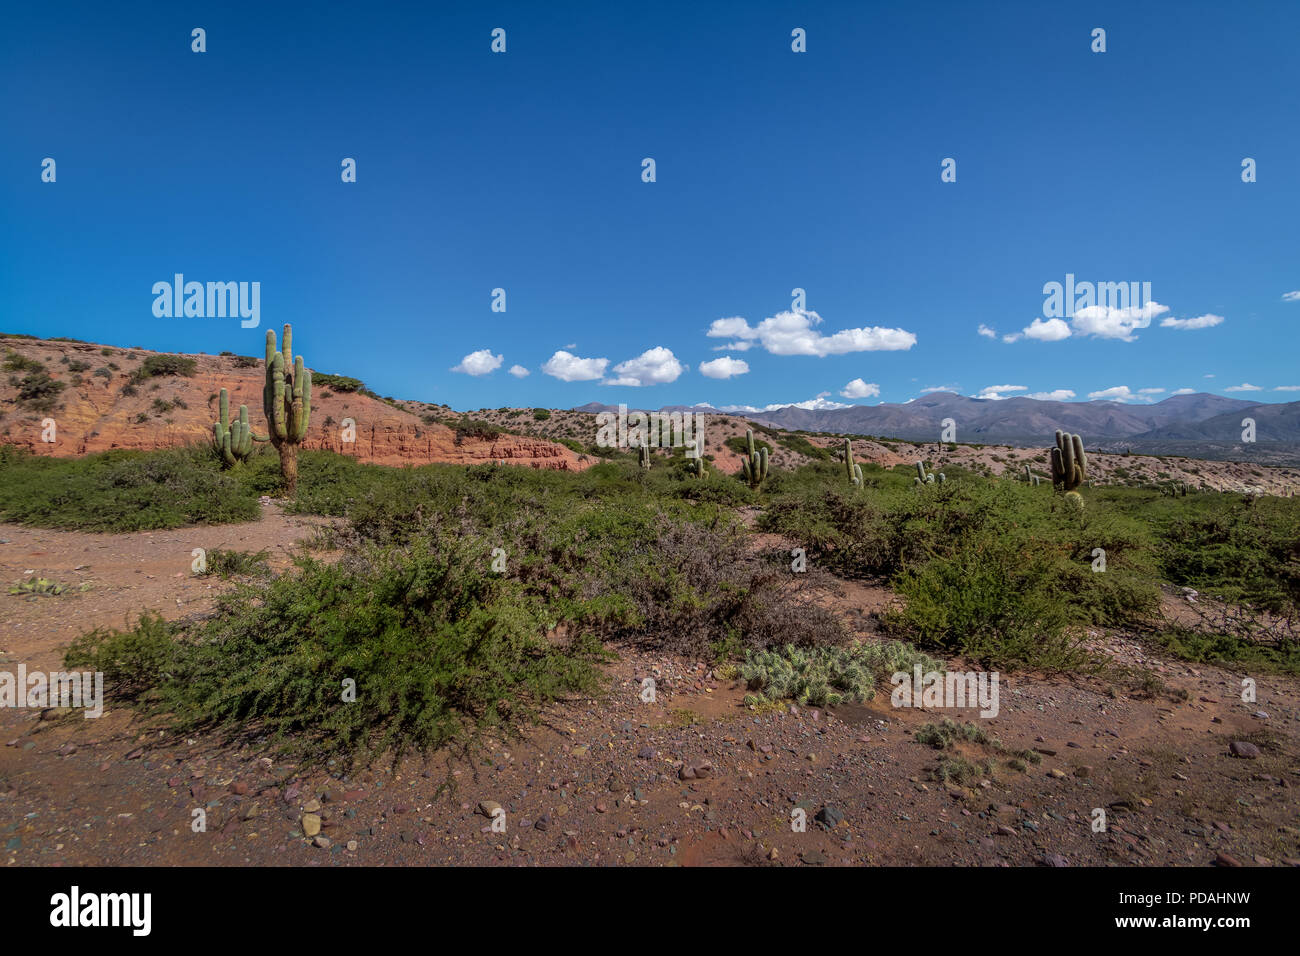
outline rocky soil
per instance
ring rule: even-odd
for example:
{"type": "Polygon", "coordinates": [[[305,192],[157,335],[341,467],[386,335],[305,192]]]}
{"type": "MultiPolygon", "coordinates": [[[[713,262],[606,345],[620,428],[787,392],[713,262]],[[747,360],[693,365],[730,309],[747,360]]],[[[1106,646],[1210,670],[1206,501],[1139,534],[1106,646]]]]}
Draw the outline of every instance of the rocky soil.
{"type": "MultiPolygon", "coordinates": [[[[104,717],[0,709],[0,859],[7,865],[189,864],[324,865],[915,865],[1016,866],[1171,865],[1271,866],[1300,864],[1300,708],[1295,679],[1259,678],[1256,702],[1241,702],[1241,674],[1162,659],[1125,634],[1096,634],[1094,645],[1149,679],[1003,675],[999,716],[891,707],[887,684],[870,703],[827,710],[784,706],[752,711],[741,703],[745,688],[693,661],[623,647],[609,669],[609,693],[555,705],[520,737],[368,769],[301,765],[266,745],[236,745],[205,735],[177,739],[110,702],[104,717]],[[967,743],[943,754],[914,740],[918,727],[944,717],[978,722],[1002,747],[967,743]],[[962,786],[937,779],[940,760],[955,755],[992,767],[962,786]],[[1026,749],[1041,759],[1018,770],[1012,754],[1026,749]],[[642,701],[646,677],[655,681],[654,702],[642,701]],[[203,832],[193,830],[196,809],[207,816],[203,832]],[[1092,827],[1098,810],[1105,812],[1105,831],[1092,827]]],[[[293,545],[312,539],[319,521],[286,517],[271,503],[254,524],[108,536],[0,526],[0,576],[8,581],[32,573],[89,587],[57,597],[26,598],[0,593],[2,668],[55,669],[69,640],[93,626],[117,625],[148,607],[172,619],[206,612],[225,583],[188,574],[192,547],[269,548],[274,567],[287,567],[293,545]]],[[[865,639],[873,638],[875,613],[891,598],[884,589],[850,583],[841,609],[865,639]]]]}

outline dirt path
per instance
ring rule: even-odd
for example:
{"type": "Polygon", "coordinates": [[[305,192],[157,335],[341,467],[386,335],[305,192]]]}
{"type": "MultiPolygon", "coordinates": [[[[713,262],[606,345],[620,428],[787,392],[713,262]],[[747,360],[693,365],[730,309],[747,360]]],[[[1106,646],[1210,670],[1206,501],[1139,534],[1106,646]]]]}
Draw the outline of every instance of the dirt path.
{"type": "MultiPolygon", "coordinates": [[[[0,857],[6,865],[186,864],[329,865],[531,864],[660,865],[1233,865],[1300,865],[1300,713],[1294,680],[1261,678],[1256,704],[1240,702],[1240,675],[1158,659],[1130,638],[1097,635],[1097,643],[1122,662],[1148,668],[1187,697],[1135,695],[1104,680],[1003,675],[998,717],[891,707],[887,683],[870,703],[827,712],[786,706],[756,713],[743,706],[741,685],[718,679],[702,664],[623,648],[611,667],[609,695],[557,705],[519,740],[490,742],[472,757],[446,754],[348,775],[336,766],[305,771],[272,750],[232,746],[204,736],[176,740],[111,705],[100,720],[0,708],[0,857]],[[934,779],[941,754],[912,739],[919,726],[944,717],[976,721],[1010,751],[1036,750],[1042,762],[1014,770],[1008,754],[970,743],[957,748],[969,760],[993,760],[993,774],[961,787],[934,779]],[[478,806],[486,800],[502,805],[506,832],[494,832],[478,806]],[[307,812],[322,819],[319,838],[303,835],[307,812]],[[1254,757],[1232,756],[1233,741],[1257,747],[1254,757]],[[640,699],[645,677],[656,681],[655,702],[640,699]],[[1091,827],[1096,808],[1107,813],[1104,833],[1091,827]],[[798,809],[807,815],[803,833],[791,828],[798,809]],[[205,813],[205,830],[194,832],[195,810],[205,813]]],[[[274,566],[286,566],[290,542],[308,539],[314,523],[285,516],[269,505],[257,524],[107,536],[0,527],[0,570],[9,581],[33,572],[69,583],[91,582],[84,594],[29,600],[0,593],[0,631],[6,667],[55,668],[67,641],[94,625],[118,625],[147,607],[172,618],[204,612],[225,583],[188,574],[192,547],[272,550],[274,566]]],[[[890,598],[882,589],[851,583],[842,598],[846,613],[865,621],[890,598]]]]}

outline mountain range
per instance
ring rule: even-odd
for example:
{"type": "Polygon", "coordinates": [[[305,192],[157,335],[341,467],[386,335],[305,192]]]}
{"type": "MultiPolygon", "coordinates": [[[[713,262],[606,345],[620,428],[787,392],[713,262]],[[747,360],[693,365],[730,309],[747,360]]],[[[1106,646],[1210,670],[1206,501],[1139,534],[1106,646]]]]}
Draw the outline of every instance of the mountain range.
{"type": "MultiPolygon", "coordinates": [[[[1193,457],[1261,457],[1262,452],[1289,458],[1300,454],[1300,402],[1268,404],[1205,393],[1172,396],[1159,402],[1139,405],[1108,401],[1068,402],[1021,398],[994,400],[968,397],[949,392],[933,392],[906,403],[884,403],[833,409],[808,409],[793,405],[760,411],[724,411],[708,406],[668,406],[660,411],[691,411],[738,415],[760,424],[794,430],[865,435],[938,442],[945,418],[954,420],[957,443],[1039,445],[1050,439],[1057,428],[1082,435],[1087,445],[1108,450],[1130,447],[1135,451],[1189,455],[1193,457]],[[1255,423],[1255,447],[1243,442],[1243,420],[1250,417],[1255,423]]],[[[617,411],[617,407],[592,403],[576,409],[584,412],[617,411]]]]}

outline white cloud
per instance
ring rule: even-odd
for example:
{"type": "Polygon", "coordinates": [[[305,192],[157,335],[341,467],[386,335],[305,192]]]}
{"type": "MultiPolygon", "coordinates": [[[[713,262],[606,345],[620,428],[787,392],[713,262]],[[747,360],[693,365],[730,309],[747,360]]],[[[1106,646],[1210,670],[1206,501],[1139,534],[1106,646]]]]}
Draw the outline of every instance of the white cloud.
{"type": "Polygon", "coordinates": [[[1248,383],[1244,383],[1240,385],[1227,387],[1223,390],[1226,392],[1250,392],[1263,390],[1262,387],[1253,385],[1248,383]]]}
{"type": "Polygon", "coordinates": [[[1023,330],[1024,337],[1040,341],[1059,341],[1071,336],[1072,332],[1066,322],[1058,318],[1050,319],[1036,319],[1023,330]]]}
{"type": "Polygon", "coordinates": [[[1203,377],[1207,379],[1211,379],[1216,377],[1214,373],[1208,373],[1203,376],[1203,377]]]}
{"type": "Polygon", "coordinates": [[[605,381],[601,384],[639,387],[640,386],[670,383],[676,380],[686,370],[670,349],[661,346],[647,350],[637,357],[620,363],[614,367],[616,378],[605,381]]]}
{"type": "Polygon", "coordinates": [[[530,373],[528,369],[522,366],[515,364],[508,370],[510,374],[518,378],[523,378],[529,376],[530,373]]]}
{"type": "Polygon", "coordinates": [[[1284,301],[1300,301],[1300,290],[1285,293],[1282,297],[1284,301]]]}
{"type": "Polygon", "coordinates": [[[727,379],[748,373],[750,369],[745,361],[726,356],[710,361],[701,363],[699,367],[700,373],[707,377],[715,379],[727,379]]]}
{"type": "Polygon", "coordinates": [[[774,355],[804,355],[821,357],[863,351],[909,350],[916,342],[916,335],[899,328],[868,327],[845,329],[827,336],[813,328],[824,320],[815,312],[801,311],[786,311],[765,319],[753,328],[744,319],[737,316],[715,320],[706,334],[710,337],[723,337],[755,342],[774,355]]]}
{"type": "Polygon", "coordinates": [[[1128,386],[1117,386],[1102,390],[1088,393],[1089,400],[1106,400],[1124,402],[1136,400],[1138,396],[1130,390],[1128,386]]]}
{"type": "Polygon", "coordinates": [[[1014,343],[1023,337],[1023,333],[1010,333],[1002,336],[1002,340],[1007,343],[1014,343]]]}
{"type": "Polygon", "coordinates": [[[1221,324],[1224,320],[1223,316],[1212,314],[1206,314],[1201,316],[1187,319],[1167,318],[1160,323],[1161,327],[1189,330],[1208,328],[1221,324]]]}
{"type": "Polygon", "coordinates": [[[737,316],[717,319],[712,322],[707,333],[708,337],[750,337],[746,334],[752,332],[745,318],[737,316]]]}
{"type": "Polygon", "coordinates": [[[1180,388],[1171,393],[1172,396],[1177,396],[1181,395],[1194,394],[1196,393],[1194,389],[1187,387],[1180,388]]]}
{"type": "Polygon", "coordinates": [[[959,393],[959,387],[956,385],[943,385],[939,386],[928,386],[919,390],[919,394],[925,394],[935,392],[946,392],[959,393]]]}
{"type": "Polygon", "coordinates": [[[1289,386],[1279,386],[1274,389],[1276,391],[1291,392],[1296,391],[1300,391],[1300,385],[1293,385],[1289,386]]]}
{"type": "Polygon", "coordinates": [[[1163,388],[1143,388],[1138,390],[1138,394],[1143,395],[1150,395],[1162,393],[1167,390],[1163,388]]]}
{"type": "Polygon", "coordinates": [[[821,392],[813,399],[800,402],[771,404],[760,408],[746,405],[734,406],[725,406],[718,410],[725,412],[746,412],[753,413],[774,411],[791,407],[795,407],[807,410],[830,410],[848,408],[853,406],[826,399],[830,392],[821,392]]]}
{"type": "Polygon", "coordinates": [[[993,339],[997,339],[997,334],[995,330],[984,324],[980,324],[977,331],[979,335],[993,339]]]}
{"type": "Polygon", "coordinates": [[[457,366],[452,367],[450,371],[476,376],[486,375],[499,368],[503,361],[503,355],[493,355],[490,349],[481,349],[466,355],[457,366]]]}
{"type": "Polygon", "coordinates": [[[1076,393],[1068,389],[1056,389],[1048,392],[1037,392],[1028,394],[1026,397],[1044,401],[1064,401],[1076,397],[1076,393]]]}
{"type": "Polygon", "coordinates": [[[712,351],[736,351],[743,352],[747,351],[753,347],[754,343],[746,341],[737,341],[714,347],[712,351]]]}
{"type": "Polygon", "coordinates": [[[872,383],[867,383],[861,378],[856,378],[846,384],[844,388],[840,393],[842,397],[855,399],[860,398],[878,397],[880,393],[879,385],[872,383]]]}
{"type": "Polygon", "coordinates": [[[1152,319],[1168,311],[1168,307],[1155,302],[1149,302],[1141,307],[1116,308],[1100,305],[1090,306],[1076,311],[1071,322],[1074,331],[1080,334],[1135,342],[1134,330],[1148,328],[1152,319]]]}
{"type": "Polygon", "coordinates": [[[1001,400],[1009,397],[1004,392],[1024,391],[1028,390],[1026,386],[1013,385],[998,385],[985,387],[979,394],[973,397],[980,399],[993,400],[1001,400]]]}
{"type": "Polygon", "coordinates": [[[567,382],[596,380],[602,377],[609,362],[607,358],[581,358],[564,350],[558,350],[541,367],[543,373],[567,382]]]}

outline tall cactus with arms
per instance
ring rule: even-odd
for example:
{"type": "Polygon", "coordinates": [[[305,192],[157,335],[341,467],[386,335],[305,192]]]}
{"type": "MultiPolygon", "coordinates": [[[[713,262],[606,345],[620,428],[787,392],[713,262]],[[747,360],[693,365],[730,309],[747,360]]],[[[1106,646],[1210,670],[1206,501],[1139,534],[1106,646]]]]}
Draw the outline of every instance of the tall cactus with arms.
{"type": "Polygon", "coordinates": [[[747,435],[746,439],[748,455],[742,457],[742,475],[751,488],[757,489],[768,474],[769,461],[767,448],[756,449],[752,428],[747,430],[747,435]]]}
{"type": "Polygon", "coordinates": [[[219,421],[213,424],[215,448],[226,466],[233,467],[248,459],[251,455],[254,440],[265,441],[267,436],[254,436],[249,423],[247,405],[240,405],[238,417],[233,423],[229,417],[229,399],[227,389],[223,387],[220,391],[219,408],[219,421]]]}
{"type": "Polygon", "coordinates": [[[1072,492],[1087,479],[1086,468],[1087,463],[1081,436],[1057,430],[1055,434],[1056,447],[1050,450],[1050,461],[1053,484],[1067,492],[1072,492]]]}
{"type": "Polygon", "coordinates": [[[269,440],[280,454],[282,475],[287,496],[296,496],[298,447],[306,435],[310,414],[311,372],[305,366],[302,356],[294,357],[292,353],[292,332],[290,324],[285,324],[283,330],[283,348],[277,351],[275,333],[271,329],[266,332],[266,379],[263,396],[264,408],[269,426],[269,440]]]}

